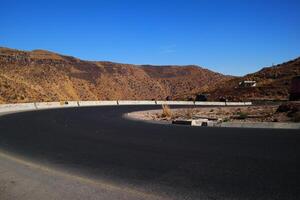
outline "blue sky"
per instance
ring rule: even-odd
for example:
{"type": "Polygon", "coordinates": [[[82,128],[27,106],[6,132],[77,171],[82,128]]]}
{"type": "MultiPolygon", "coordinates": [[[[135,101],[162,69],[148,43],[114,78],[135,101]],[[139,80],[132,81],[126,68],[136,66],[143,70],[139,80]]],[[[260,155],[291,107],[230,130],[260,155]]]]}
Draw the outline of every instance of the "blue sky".
{"type": "Polygon", "coordinates": [[[132,0],[64,1],[29,1],[0,0],[0,46],[27,50],[38,49],[45,49],[87,60],[106,60],[125,63],[140,64],[155,64],[159,65],[174,64],[182,65],[191,64],[196,64],[225,74],[240,75],[256,71],[262,67],[286,61],[300,56],[300,0],[226,0],[222,1],[204,0],[159,0],[142,0],[136,1],[132,0]]]}

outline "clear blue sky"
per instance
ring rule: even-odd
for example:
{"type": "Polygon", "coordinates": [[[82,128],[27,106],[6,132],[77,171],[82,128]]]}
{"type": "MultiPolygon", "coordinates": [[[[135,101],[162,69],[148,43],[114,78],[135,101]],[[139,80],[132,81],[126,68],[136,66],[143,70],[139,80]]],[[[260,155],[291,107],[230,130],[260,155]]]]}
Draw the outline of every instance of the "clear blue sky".
{"type": "Polygon", "coordinates": [[[64,54],[71,55],[88,60],[107,60],[125,63],[142,64],[158,64],[162,65],[169,64],[196,64],[226,74],[241,75],[256,71],[260,68],[292,59],[300,56],[300,0],[226,0],[222,1],[206,0],[150,0],[104,0],[92,1],[88,0],[80,1],[48,1],[27,1],[0,0],[0,46],[29,50],[36,49],[45,49],[64,54]]]}

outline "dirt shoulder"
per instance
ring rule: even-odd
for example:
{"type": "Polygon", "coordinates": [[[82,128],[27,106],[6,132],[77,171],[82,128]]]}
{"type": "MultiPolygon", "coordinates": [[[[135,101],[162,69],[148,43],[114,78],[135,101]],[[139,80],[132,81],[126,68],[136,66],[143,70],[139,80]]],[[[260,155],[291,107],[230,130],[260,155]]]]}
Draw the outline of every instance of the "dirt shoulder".
{"type": "Polygon", "coordinates": [[[295,104],[291,104],[275,105],[253,106],[229,107],[201,107],[187,108],[173,109],[169,107],[160,110],[142,111],[131,113],[129,115],[130,117],[142,120],[166,121],[181,120],[203,119],[214,120],[224,122],[299,122],[300,111],[299,113],[300,103],[295,104]]]}

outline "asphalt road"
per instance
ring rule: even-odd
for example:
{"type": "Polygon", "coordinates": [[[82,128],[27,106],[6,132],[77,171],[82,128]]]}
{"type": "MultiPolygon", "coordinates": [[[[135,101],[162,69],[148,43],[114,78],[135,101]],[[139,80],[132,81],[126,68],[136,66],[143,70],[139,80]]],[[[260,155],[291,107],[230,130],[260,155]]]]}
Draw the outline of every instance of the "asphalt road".
{"type": "Polygon", "coordinates": [[[298,130],[247,129],[229,128],[190,127],[147,123],[125,119],[122,114],[133,111],[157,108],[153,106],[108,106],[102,107],[77,108],[50,110],[12,114],[0,117],[0,199],[160,199],[300,199],[300,134],[298,130]]]}

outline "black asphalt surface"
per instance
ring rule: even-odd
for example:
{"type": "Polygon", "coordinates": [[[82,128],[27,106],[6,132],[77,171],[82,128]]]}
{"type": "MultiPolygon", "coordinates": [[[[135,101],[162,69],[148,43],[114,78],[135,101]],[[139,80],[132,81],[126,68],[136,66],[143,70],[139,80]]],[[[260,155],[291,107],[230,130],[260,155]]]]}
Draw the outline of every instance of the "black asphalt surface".
{"type": "Polygon", "coordinates": [[[125,119],[122,114],[134,111],[158,108],[154,106],[106,106],[104,107],[92,107],[63,109],[18,113],[0,117],[0,148],[23,156],[43,164],[57,168],[95,180],[104,180],[117,185],[123,185],[141,191],[156,194],[173,199],[300,199],[300,134],[298,130],[221,128],[195,127],[155,124],[125,119]]]}

